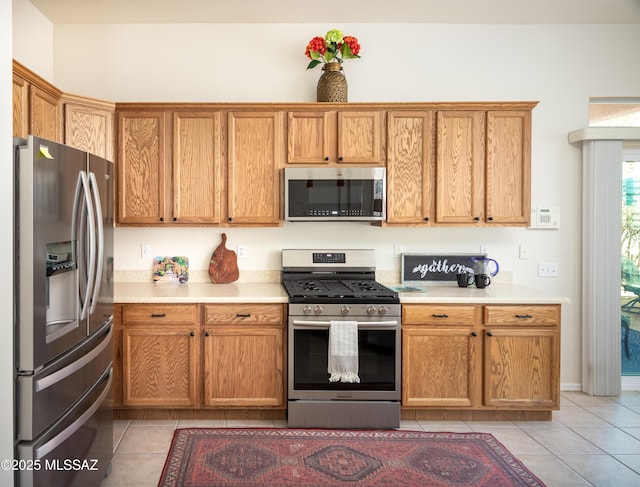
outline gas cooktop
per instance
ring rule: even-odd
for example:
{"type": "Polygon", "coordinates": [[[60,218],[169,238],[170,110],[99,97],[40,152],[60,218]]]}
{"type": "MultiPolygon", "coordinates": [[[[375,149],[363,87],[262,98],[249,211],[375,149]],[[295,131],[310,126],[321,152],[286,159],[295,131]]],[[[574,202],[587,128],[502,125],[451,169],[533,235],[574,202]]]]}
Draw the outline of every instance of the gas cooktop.
{"type": "Polygon", "coordinates": [[[372,303],[399,303],[398,294],[390,289],[374,280],[368,279],[363,280],[319,279],[283,279],[282,283],[289,296],[289,301],[293,303],[307,302],[312,303],[331,302],[372,303]]]}

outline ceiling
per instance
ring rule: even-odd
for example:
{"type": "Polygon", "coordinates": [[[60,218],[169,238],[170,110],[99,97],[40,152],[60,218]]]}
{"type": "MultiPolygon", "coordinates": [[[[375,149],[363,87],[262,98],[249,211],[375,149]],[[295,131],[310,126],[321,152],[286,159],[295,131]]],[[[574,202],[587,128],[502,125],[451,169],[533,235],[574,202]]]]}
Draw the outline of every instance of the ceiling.
{"type": "Polygon", "coordinates": [[[640,23],[640,0],[347,0],[333,5],[299,0],[30,0],[33,5],[55,24],[79,23],[83,24],[140,23],[315,23],[445,23],[468,24],[609,24],[640,23]]]}

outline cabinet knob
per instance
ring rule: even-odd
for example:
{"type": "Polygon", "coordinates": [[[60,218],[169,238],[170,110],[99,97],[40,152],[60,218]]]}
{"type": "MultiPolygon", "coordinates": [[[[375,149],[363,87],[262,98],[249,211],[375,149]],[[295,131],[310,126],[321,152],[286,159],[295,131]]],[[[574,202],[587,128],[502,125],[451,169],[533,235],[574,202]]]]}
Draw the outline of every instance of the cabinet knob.
{"type": "Polygon", "coordinates": [[[491,216],[489,217],[488,218],[489,221],[493,221],[494,219],[495,218],[491,216]]]}
{"type": "Polygon", "coordinates": [[[329,161],[330,159],[327,155],[324,159],[325,161],[329,161]]]}
{"type": "Polygon", "coordinates": [[[160,221],[163,222],[165,221],[164,217],[160,217],[160,221]]]}
{"type": "Polygon", "coordinates": [[[424,217],[424,221],[428,222],[430,221],[430,217],[426,216],[428,217],[424,217]]]}
{"type": "Polygon", "coordinates": [[[177,222],[178,220],[178,218],[177,217],[173,217],[173,222],[177,222]]]}
{"type": "Polygon", "coordinates": [[[478,336],[477,332],[472,332],[471,335],[472,337],[476,337],[478,336]]]}
{"type": "Polygon", "coordinates": [[[474,217],[475,222],[476,221],[480,221],[480,217],[479,216],[475,216],[477,217],[474,217]]]}
{"type": "Polygon", "coordinates": [[[490,332],[487,332],[487,336],[491,337],[494,335],[490,332]]]}
{"type": "Polygon", "coordinates": [[[339,156],[338,159],[338,161],[342,161],[345,159],[341,156],[339,156]]]}
{"type": "Polygon", "coordinates": [[[205,332],[205,335],[206,337],[210,336],[209,332],[205,332]]]}
{"type": "Polygon", "coordinates": [[[191,331],[193,332],[190,332],[190,336],[194,337],[195,336],[195,332],[191,331]]]}
{"type": "Polygon", "coordinates": [[[233,218],[232,217],[228,217],[228,221],[231,222],[233,221],[233,218]]]}

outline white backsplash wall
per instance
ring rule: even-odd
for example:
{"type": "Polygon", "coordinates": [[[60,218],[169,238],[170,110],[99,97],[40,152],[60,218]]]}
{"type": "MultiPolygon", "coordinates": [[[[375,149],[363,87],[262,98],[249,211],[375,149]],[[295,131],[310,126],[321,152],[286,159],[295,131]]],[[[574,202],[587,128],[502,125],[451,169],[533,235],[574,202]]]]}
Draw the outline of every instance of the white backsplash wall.
{"type": "Polygon", "coordinates": [[[246,248],[247,258],[237,258],[242,280],[252,280],[255,271],[281,271],[281,252],[283,248],[316,248],[320,249],[373,248],[376,254],[376,268],[387,276],[391,274],[399,276],[401,259],[395,255],[395,246],[401,246],[404,253],[479,253],[482,247],[488,248],[488,254],[499,262],[501,271],[515,283],[567,295],[568,289],[558,285],[574,272],[576,259],[567,261],[558,253],[556,241],[561,237],[561,230],[542,230],[519,228],[402,228],[376,227],[365,223],[331,222],[285,222],[282,227],[266,228],[175,228],[116,228],[114,270],[119,271],[148,271],[148,275],[142,274],[145,280],[150,279],[153,256],[189,256],[191,271],[207,271],[212,253],[221,242],[221,233],[227,233],[227,249],[237,252],[238,244],[246,248]],[[536,273],[540,261],[559,263],[559,278],[539,278],[536,273]],[[518,259],[521,244],[527,248],[529,256],[527,260],[518,259]],[[141,247],[145,243],[151,247],[151,257],[142,257],[141,247]],[[243,277],[243,271],[250,275],[243,277]]]}

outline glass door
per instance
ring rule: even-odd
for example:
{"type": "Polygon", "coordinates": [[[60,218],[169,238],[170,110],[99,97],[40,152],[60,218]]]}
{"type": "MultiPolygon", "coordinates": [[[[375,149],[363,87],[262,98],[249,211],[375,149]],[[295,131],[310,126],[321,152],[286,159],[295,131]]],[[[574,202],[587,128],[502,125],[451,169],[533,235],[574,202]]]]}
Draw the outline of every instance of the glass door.
{"type": "Polygon", "coordinates": [[[623,379],[629,386],[632,381],[640,384],[640,149],[624,149],[623,154],[622,170],[621,233],[621,327],[621,372],[623,379]]]}

